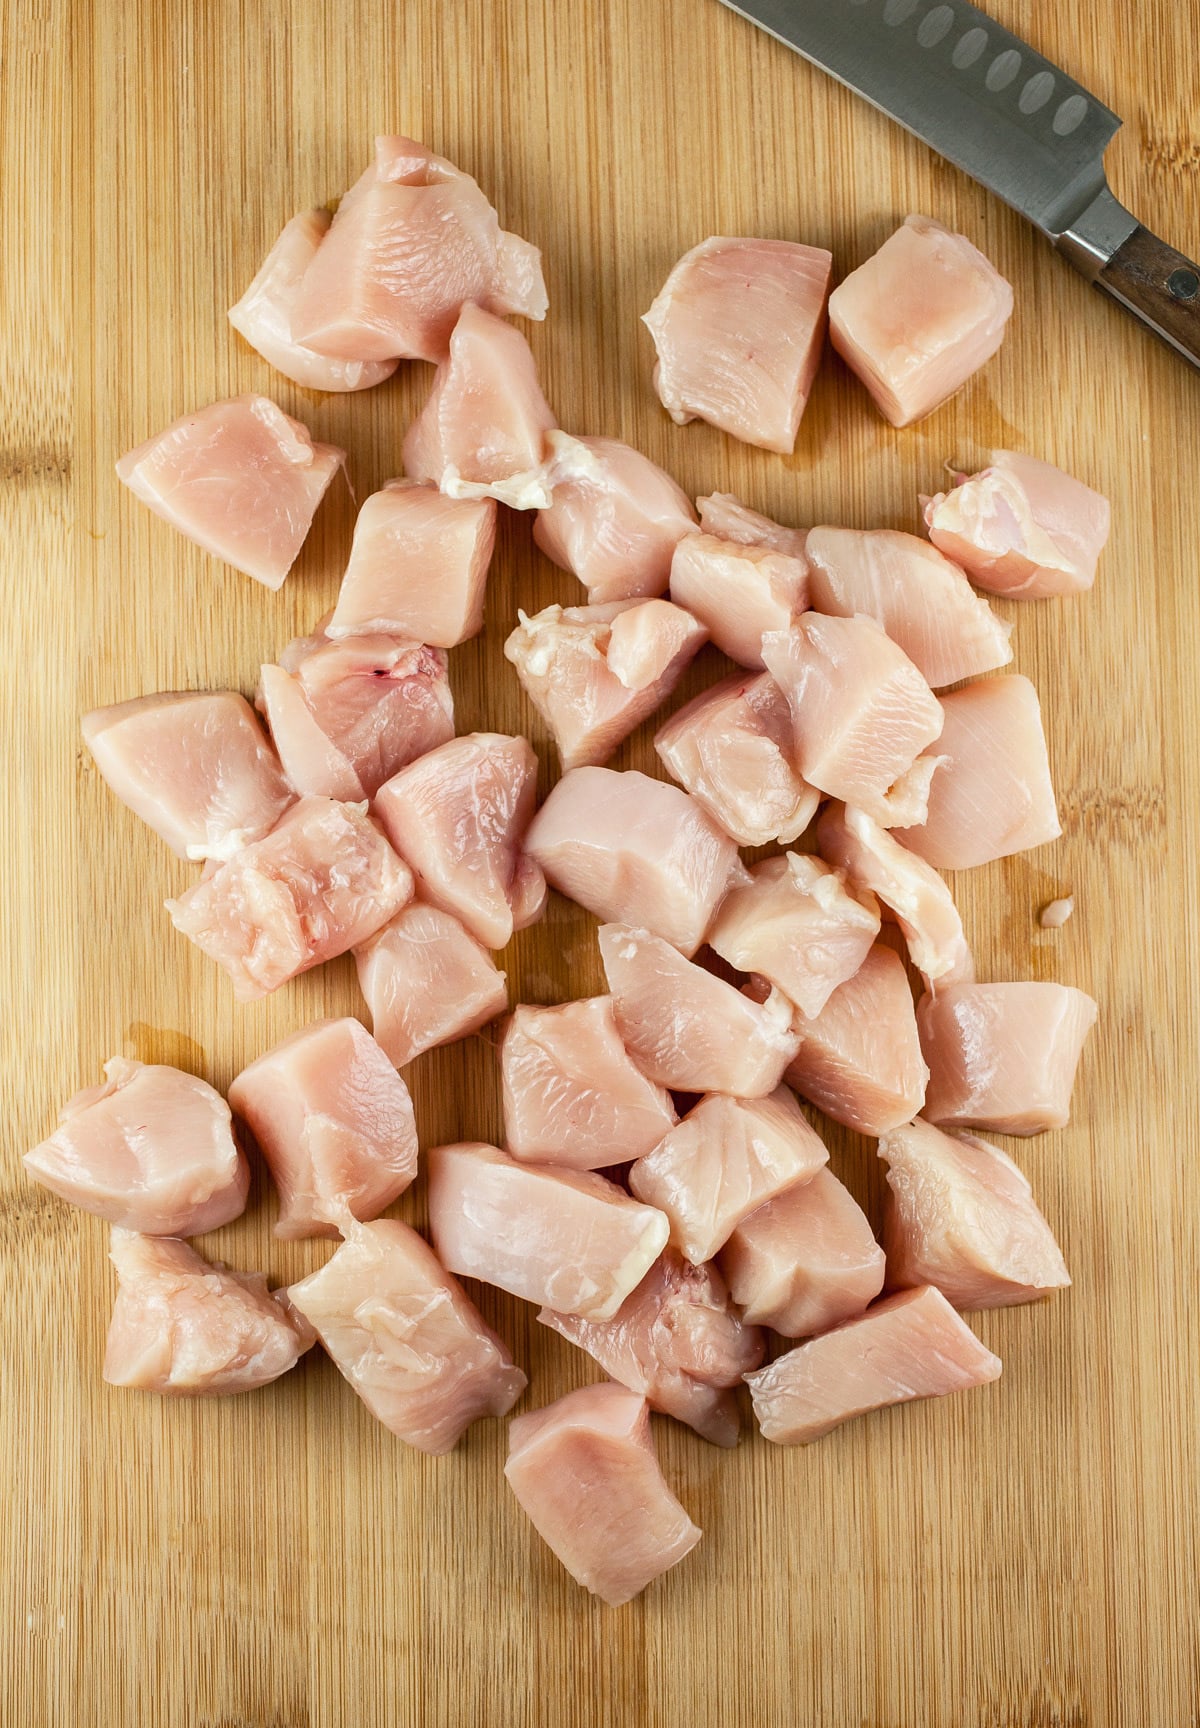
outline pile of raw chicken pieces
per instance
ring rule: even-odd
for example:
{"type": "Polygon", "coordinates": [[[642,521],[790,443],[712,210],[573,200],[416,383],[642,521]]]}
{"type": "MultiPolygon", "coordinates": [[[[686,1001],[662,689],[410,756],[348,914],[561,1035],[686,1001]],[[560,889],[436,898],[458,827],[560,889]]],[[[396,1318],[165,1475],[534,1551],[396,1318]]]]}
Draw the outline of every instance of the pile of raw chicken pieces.
{"type": "MultiPolygon", "coordinates": [[[[1048,842],[1060,833],[1036,689],[1008,665],[1010,628],[977,590],[1026,600],[1087,589],[1109,526],[1105,499],[1046,462],[1008,451],[923,504],[927,534],[781,526],[721,493],[692,503],[666,474],[628,445],[559,429],[514,316],[546,316],[539,251],[506,231],[475,180],[409,138],[386,137],[339,207],[290,220],[229,320],[287,378],[325,392],[372,388],[407,358],[435,363],[432,390],[403,442],[404,474],[362,503],[336,607],[262,670],[254,708],[236,691],[144,695],[85,716],[84,739],[110,788],[203,874],[167,908],[174,926],[224,968],[243,1002],[351,950],[370,1016],[309,1024],[245,1068],[224,1098],[197,1076],[116,1057],[25,1161],[34,1179],[110,1223],[118,1289],[103,1372],[111,1384],[173,1394],[243,1392],[284,1374],[317,1339],[376,1417],[410,1446],[443,1454],[477,1418],[507,1414],[527,1380],[454,1276],[478,1278],[524,1299],[610,1377],[512,1420],[506,1479],[534,1525],[575,1578],[611,1604],[631,1599],[701,1538],[657,1467],[647,1411],[665,1412],[720,1447],[737,1445],[741,1381],[769,1442],[812,1442],[856,1414],[994,1381],[1001,1368],[961,1312],[1029,1301],[1070,1283],[1062,1256],[1017,1164],[969,1128],[1028,1136],[1066,1124],[1076,1064],[1097,1009],[1083,992],[1052,982],[980,982],[942,869],[963,870],[1048,842]],[[524,737],[455,731],[447,652],[480,631],[499,506],[531,513],[536,545],[586,588],[586,602],[519,614],[504,651],[556,742],[563,775],[536,809],[537,756],[524,737]],[[425,1148],[431,1242],[383,1211],[415,1180],[420,1157],[404,1065],[507,1014],[498,1042],[506,1143],[425,1148]],[[608,995],[511,1011],[495,952],[542,915],[550,887],[595,914],[608,995]],[[205,1260],[185,1241],[241,1214],[249,1178],[232,1117],[268,1165],[279,1196],[278,1236],[341,1238],[326,1266],[287,1290],[205,1260]],[[882,1248],[797,1098],[877,1143],[889,1186],[882,1248]],[[653,741],[669,781],[604,766],[619,743],[660,708],[706,641],[739,668],[663,722],[653,741]],[[777,849],[747,868],[738,847],[777,849]]],[[[767,450],[791,451],[827,333],[894,427],[928,414],[997,350],[1013,305],[1010,286],[965,238],[913,216],[830,295],[830,253],[781,240],[710,238],[678,261],[649,313],[658,397],[679,424],[697,417],[767,450]]],[[[278,589],[343,458],[265,397],[249,394],[192,412],[120,459],[117,474],[152,510],[216,556],[278,589]]]]}

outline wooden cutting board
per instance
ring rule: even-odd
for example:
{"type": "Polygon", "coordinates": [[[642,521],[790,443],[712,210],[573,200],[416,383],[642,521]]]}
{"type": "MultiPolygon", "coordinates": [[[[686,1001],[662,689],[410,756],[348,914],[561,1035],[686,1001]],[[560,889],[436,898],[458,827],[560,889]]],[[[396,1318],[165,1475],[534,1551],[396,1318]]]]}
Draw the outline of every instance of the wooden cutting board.
{"type": "MultiPolygon", "coordinates": [[[[1197,950],[1200,379],[1074,277],[1020,221],[897,129],[711,0],[338,0],[5,0],[2,40],[4,189],[1,502],[4,583],[4,1154],[0,1180],[5,1728],[373,1728],[384,1724],[884,1728],[1178,1728],[1197,1720],[1198,1041],[1197,950]],[[176,1403],[105,1389],[99,1372],[112,1291],[104,1227],[27,1183],[18,1156],[114,1052],[183,1065],[224,1088],[246,1062],[313,1017],[361,1011],[350,961],[326,967],[252,1009],[235,1007],[225,978],[172,931],[161,903],[191,876],[104,788],[79,741],[81,712],[143,691],[255,684],[258,667],[332,605],[354,518],[350,494],[335,488],[284,591],[274,596],[185,543],[117,486],[114,458],[186,409],[241,390],[263,390],[347,452],[359,500],[397,470],[401,435],[430,378],[419,366],[365,396],[320,399],[290,385],[232,336],[223,318],[287,216],[337,195],[362,169],[378,130],[407,130],[476,173],[509,225],[543,246],[553,312],[530,338],[562,423],[631,440],[696,493],[725,488],[789,522],[914,527],[917,494],[1001,444],[1053,458],[1111,496],[1115,527],[1094,594],[1074,602],[1014,606],[1016,664],[1041,690],[1065,831],[1059,842],[956,881],[983,978],[1061,978],[1100,1000],[1069,1130],[1013,1146],[1063,1244],[1076,1284],[1047,1305],[976,1317],[1006,1371],[988,1391],[875,1416],[792,1453],[750,1438],[728,1456],[665,1421],[656,1426],[663,1469],[707,1535],[690,1560],[626,1610],[608,1611],[571,1585],[503,1487],[504,1424],[481,1423],[449,1459],[417,1457],[380,1427],[318,1353],[280,1384],[238,1400],[176,1403]],[[830,247],[843,273],[914,209],[930,212],[975,239],[1015,284],[1017,310],[1003,351],[961,395],[915,430],[891,431],[832,357],[820,375],[792,459],[668,422],[650,389],[651,344],[638,321],[678,254],[712,232],[787,236],[830,247]],[[1039,929],[1039,906],[1070,890],[1077,912],[1061,932],[1039,929]]],[[[1110,160],[1117,192],[1158,232],[1200,256],[1200,20],[1194,7],[1065,0],[1036,18],[1038,43],[1128,116],[1110,160]]],[[[451,657],[460,728],[528,730],[553,773],[546,737],[500,654],[516,610],[581,596],[531,548],[528,520],[505,518],[484,634],[451,657]]],[[[493,1042],[482,1038],[422,1058],[410,1072],[424,1144],[501,1132],[493,1042]]],[[[559,901],[505,956],[514,998],[554,1002],[601,986],[591,919],[559,901]]],[[[530,1373],[533,1405],[596,1377],[591,1362],[534,1324],[533,1309],[484,1289],[480,1304],[530,1373]]],[[[323,1262],[329,1245],[274,1241],[272,1199],[258,1178],[245,1216],[204,1247],[283,1282],[323,1262]]],[[[880,1179],[870,1143],[834,1132],[834,1167],[878,1217],[880,1179]]],[[[655,771],[646,727],[615,761],[655,771]]],[[[706,651],[679,699],[721,670],[706,651]]],[[[1027,8],[995,0],[996,15],[1020,28],[1027,8]]],[[[420,1186],[397,1209],[422,1222],[420,1186]]]]}

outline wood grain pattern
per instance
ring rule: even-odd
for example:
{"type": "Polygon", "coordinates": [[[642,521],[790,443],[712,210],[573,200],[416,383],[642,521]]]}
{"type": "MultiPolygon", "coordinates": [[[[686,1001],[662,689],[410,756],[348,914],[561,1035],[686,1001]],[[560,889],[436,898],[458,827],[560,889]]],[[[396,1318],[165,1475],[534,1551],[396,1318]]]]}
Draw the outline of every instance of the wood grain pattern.
{"type": "MultiPolygon", "coordinates": [[[[1200,400],[1197,377],[1061,264],[1019,220],[862,104],[710,0],[338,0],[4,0],[0,15],[6,242],[0,254],[0,557],[4,558],[3,1154],[0,1187],[3,1724],[18,1728],[320,1728],[818,1724],[823,1728],[1183,1728],[1200,1710],[1197,1618],[1200,1209],[1198,928],[1200,400]],[[286,216],[347,186],[379,129],[408,130],[476,173],[508,224],[544,247],[553,314],[530,338],[563,423],[630,439],[696,492],[723,487],[788,521],[912,526],[916,494],[999,443],[1048,455],[1112,496],[1115,528],[1095,593],[1077,602],[1017,607],[1016,664],[1042,691],[1066,830],[1060,842],[957,882],[983,977],[1056,977],[1090,989],[1103,1006],[1068,1130],[1015,1148],[1065,1248],[1076,1286],[1060,1301],[978,1319],[1006,1372],[986,1393],[870,1418],[793,1454],[750,1439],[730,1458],[665,1422],[657,1425],[662,1465],[707,1536],[688,1563],[626,1611],[605,1611],[570,1584],[501,1487],[504,1425],[480,1424],[452,1458],[424,1460],[391,1439],[319,1358],[272,1388],[242,1399],[179,1405],[104,1389],[99,1368],[112,1291],[103,1228],[25,1183],[18,1154],[50,1128],[57,1105],[116,1051],[193,1067],[224,1087],[244,1063],[311,1017],[358,1009],[351,965],[338,963],[248,1010],[169,926],[160,904],[189,874],[105,791],[78,742],[82,710],[146,690],[254,683],[258,665],[331,605],[350,537],[351,499],[331,498],[286,588],[275,597],[182,542],[117,486],[118,453],[194,404],[255,387],[347,449],[359,498],[388,477],[429,373],[413,367],[364,398],[317,399],[283,381],[232,336],[223,318],[286,216]],[[793,459],[747,450],[705,427],[674,428],[653,399],[642,313],[680,251],[712,232],[783,235],[830,247],[844,272],[912,209],[927,210],[976,239],[1017,287],[1017,313],[1002,353],[961,396],[916,429],[893,432],[832,357],[822,369],[793,459]],[[1079,909],[1062,932],[1039,930],[1037,907],[1070,889],[1079,909]]],[[[1128,117],[1110,158],[1116,192],[1153,230],[1198,255],[1200,18],[1168,1],[1065,0],[1037,13],[1037,42],[1128,117]]],[[[494,569],[486,635],[452,656],[460,723],[543,733],[499,653],[514,612],[575,591],[508,518],[494,569]]],[[[423,1142],[500,1131],[493,1050],[481,1039],[421,1059],[412,1076],[423,1142]]],[[[593,991],[600,978],[590,919],[559,903],[505,957],[515,994],[544,1002],[593,991]]],[[[591,1366],[514,1301],[482,1292],[542,1402],[593,1376],[591,1366]]],[[[283,1281],[321,1262],[327,1245],[276,1243],[261,1183],[245,1218],[205,1246],[283,1281]]],[[[835,1167],[872,1208],[880,1185],[870,1145],[838,1134],[835,1167]]],[[[653,769],[646,728],[617,760],[653,769]]],[[[993,0],[1002,22],[1033,28],[1017,0],[993,0]]],[[[707,653],[678,700],[717,674],[707,653]]],[[[399,1210],[420,1222],[420,1189],[399,1210]]]]}

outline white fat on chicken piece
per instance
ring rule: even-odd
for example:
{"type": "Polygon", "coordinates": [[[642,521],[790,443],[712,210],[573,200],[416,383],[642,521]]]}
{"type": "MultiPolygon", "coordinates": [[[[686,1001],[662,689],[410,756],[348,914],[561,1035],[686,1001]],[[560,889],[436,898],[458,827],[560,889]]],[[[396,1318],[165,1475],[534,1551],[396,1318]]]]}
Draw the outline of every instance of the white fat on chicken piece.
{"type": "Polygon", "coordinates": [[[926,216],[912,214],[877,251],[838,285],[829,300],[830,336],[835,349],[865,385],[885,418],[898,428],[918,421],[951,396],[1000,348],[1014,303],[1011,286],[967,239],[926,216]]]}
{"type": "Polygon", "coordinates": [[[444,1454],[452,1450],[468,1426],[482,1417],[506,1415],[528,1383],[504,1344],[418,1234],[399,1220],[382,1219],[368,1223],[348,1223],[343,1244],[322,1268],[286,1291],[290,1303],[312,1326],[331,1359],[375,1417],[403,1441],[426,1454],[444,1454]]]}
{"type": "Polygon", "coordinates": [[[450,648],[478,634],[483,624],[486,581],[494,546],[498,505],[492,499],[449,499],[430,482],[393,479],[365,500],[356,519],[350,555],[334,610],[325,628],[331,638],[383,634],[411,638],[434,647],[450,648]]]}
{"type": "Polygon", "coordinates": [[[1083,1045],[1099,1014],[1096,1002],[1079,989],[1050,982],[1018,982],[994,984],[955,984],[923,998],[917,1010],[921,1044],[931,1074],[922,1114],[931,1122],[1027,1136],[1067,1125],[1075,1076],[1083,1045]]]}
{"type": "Polygon", "coordinates": [[[459,1040],[475,1032],[508,1009],[506,974],[497,967],[491,953],[451,914],[414,900],[367,942],[354,950],[359,983],[371,1014],[374,1037],[396,1068],[402,1067],[429,1048],[459,1040]]]}
{"type": "Polygon", "coordinates": [[[886,828],[925,819],[930,784],[941,758],[920,754],[942,734],[943,711],[924,678],[903,651],[871,617],[827,617],[809,611],[786,632],[769,633],[762,640],[767,667],[783,691],[791,709],[795,765],[805,781],[829,795],[863,808],[886,828]]]}
{"type": "Polygon", "coordinates": [[[183,417],[123,455],[116,464],[117,477],[150,509],[199,546],[272,589],[279,589],[300,552],[321,499],[346,457],[343,449],[313,441],[307,429],[263,395],[248,394],[211,404],[183,417]]]}
{"type": "Polygon", "coordinates": [[[707,631],[689,612],[662,599],[649,599],[565,608],[555,603],[532,616],[519,611],[519,623],[504,645],[504,655],[514,666],[524,690],[550,727],[564,770],[603,764],[627,736],[662,704],[707,638],[707,631]]]}
{"type": "Polygon", "coordinates": [[[761,546],[800,559],[805,557],[807,531],[788,528],[745,505],[734,494],[714,493],[697,499],[701,531],[705,534],[729,542],[752,546],[761,546]]]}
{"type": "Polygon", "coordinates": [[[1107,498],[1052,464],[1016,452],[993,450],[989,465],[975,475],[964,477],[950,490],[922,500],[926,527],[932,543],[961,566],[979,587],[1011,599],[1033,599],[1084,592],[1093,585],[1099,555],[1108,538],[1112,515],[1107,498]]]}
{"type": "Polygon", "coordinates": [[[703,1535],[665,1483],[654,1452],[646,1400],[621,1386],[608,1383],[580,1388],[551,1404],[512,1421],[505,1477],[531,1523],[573,1578],[612,1607],[635,1598],[656,1578],[684,1559],[703,1535]]]}
{"type": "Polygon", "coordinates": [[[166,841],[178,857],[191,859],[226,858],[243,846],[266,835],[294,800],[279,764],[247,700],[235,691],[165,693],[145,696],[89,712],[80,723],[84,740],[109,788],[166,841]]]}
{"type": "Polygon", "coordinates": [[[602,996],[553,1007],[518,1005],[506,1026],[499,1046],[506,1148],[518,1160],[587,1170],[607,1168],[645,1155],[678,1120],[669,1092],[648,1080],[631,1060],[620,1039],[610,997],[602,996]]]}
{"type": "Polygon", "coordinates": [[[474,733],[458,737],[428,753],[390,779],[377,794],[376,811],[395,848],[413,870],[421,897],[459,919],[471,934],[493,951],[505,947],[514,933],[539,919],[548,893],[541,869],[521,850],[536,801],[537,758],[527,739],[492,733],[474,733]]]}
{"type": "Polygon", "coordinates": [[[834,990],[858,971],[880,930],[879,905],[870,891],[851,889],[837,869],[809,855],[790,852],[752,867],[748,885],[730,887],[705,938],[713,950],[737,970],[760,975],[776,986],[807,1019],[819,1014],[834,990]]]}
{"type": "Polygon", "coordinates": [[[782,691],[768,673],[755,676],[738,674],[705,691],[675,713],[654,736],[655,750],[668,771],[737,843],[748,846],[793,842],[804,832],[816,812],[820,795],[801,778],[792,763],[793,733],[790,710],[782,691]]]}
{"type": "Polygon", "coordinates": [[[167,1395],[221,1395],[250,1391],[268,1384],[290,1370],[315,1341],[315,1334],[304,1318],[291,1309],[282,1292],[270,1293],[264,1274],[236,1272],[220,1263],[209,1263],[181,1239],[140,1234],[118,1227],[111,1232],[110,1258],[117,1272],[118,1289],[108,1332],[103,1372],[107,1384],[167,1395]]]}
{"type": "Polygon", "coordinates": [[[62,1107],[57,1128],[22,1159],[29,1175],[61,1198],[124,1229],[154,1235],[199,1235],[232,1221],[244,1212],[250,1171],[234,1140],[229,1107],[219,1093],[200,1079],[172,1067],[114,1057],[104,1064],[105,1083],[81,1090],[62,1107]]]}
{"type": "Polygon", "coordinates": [[[547,436],[557,423],[543,396],[532,352],[522,335],[501,319],[468,302],[464,307],[450,339],[448,358],[439,365],[427,400],[405,436],[402,449],[405,470],[414,479],[433,482],[450,498],[493,498],[517,510],[544,509],[552,503],[552,453],[547,436]]]}
{"type": "Polygon", "coordinates": [[[998,1148],[971,1135],[951,1136],[919,1119],[880,1137],[879,1156],[887,1166],[888,1195],[884,1231],[889,1281],[895,1286],[934,1285],[960,1311],[1028,1303],[1071,1283],[1061,1250],[1034,1200],[1029,1182],[1009,1157],[998,1148]]]}
{"type": "Polygon", "coordinates": [[[662,403],[678,425],[700,418],[746,443],[790,455],[819,364],[826,328],[831,254],[826,250],[777,239],[712,237],[692,249],[677,262],[644,319],[658,353],[652,381],[662,403]]]}
{"type": "Polygon", "coordinates": [[[494,313],[516,312],[540,320],[548,309],[538,250],[520,237],[501,230],[495,210],[472,177],[414,140],[401,136],[377,136],[374,161],[348,191],[290,301],[289,326],[293,341],[322,354],[349,360],[442,359],[464,302],[474,301],[494,313]]]}
{"type": "Polygon", "coordinates": [[[693,1266],[669,1246],[610,1321],[592,1321],[542,1308],[538,1320],[588,1353],[613,1380],[646,1398],[652,1408],[687,1424],[712,1443],[727,1447],[737,1445],[741,1423],[732,1389],[763,1360],[764,1342],[760,1330],[745,1323],[734,1308],[720,1273],[714,1265],[693,1266]]]}
{"type": "Polygon", "coordinates": [[[666,1246],[669,1227],[664,1214],[631,1198],[622,1188],[594,1172],[523,1164],[499,1149],[483,1143],[464,1143],[433,1148],[428,1154],[430,1231],[440,1260],[451,1271],[498,1286],[512,1294],[562,1312],[596,1320],[611,1319],[666,1246]]]}
{"type": "Polygon", "coordinates": [[[804,1337],[824,1332],[863,1312],[884,1287],[885,1253],[876,1241],[867,1218],[846,1188],[826,1167],[806,1181],[795,1184],[762,1205],[740,1222],[721,1250],[719,1263],[746,1321],[770,1328],[784,1337],[804,1337]]]}
{"type": "Polygon", "coordinates": [[[242,850],[166,907],[176,928],[228,971],[238,1001],[250,1001],[274,991],[293,977],[366,941],[412,897],[412,874],[359,804],[307,797],[292,807],[270,834],[242,850]]]}
{"type": "Polygon", "coordinates": [[[770,1442],[787,1445],[816,1441],[849,1419],[898,1404],[982,1386],[999,1378],[1002,1364],[980,1341],[938,1290],[928,1285],[886,1297],[854,1319],[799,1346],[747,1377],[761,1433],[770,1442]]]}
{"type": "Polygon", "coordinates": [[[633,924],[659,935],[690,957],[699,946],[730,882],[746,879],[734,842],[686,792],[638,772],[587,767],[570,770],[554,787],[529,828],[525,845],[552,887],[606,922],[633,924]]]}
{"type": "Polygon", "coordinates": [[[363,1221],[374,1219],[411,1184],[417,1174],[418,1142],[413,1108],[408,1089],[381,1048],[355,1018],[320,1020],[298,1031],[241,1071],[229,1088],[229,1103],[240,1120],[248,1124],[281,1198],[275,1236],[286,1239],[337,1235],[347,1216],[363,1221]]]}
{"type": "Polygon", "coordinates": [[[786,631],[809,604],[807,558],[759,544],[725,541],[703,532],[680,541],[674,552],[670,577],[670,598],[701,621],[715,645],[740,665],[752,670],[763,671],[762,638],[767,632],[786,631]]]}
{"type": "Polygon", "coordinates": [[[690,501],[673,479],[637,450],[612,438],[578,437],[552,430],[546,438],[552,455],[552,502],[536,514],[533,531],[534,542],[555,564],[578,577],[588,591],[589,605],[661,595],[667,587],[674,548],[682,538],[697,531],[696,517],[690,501]]]}

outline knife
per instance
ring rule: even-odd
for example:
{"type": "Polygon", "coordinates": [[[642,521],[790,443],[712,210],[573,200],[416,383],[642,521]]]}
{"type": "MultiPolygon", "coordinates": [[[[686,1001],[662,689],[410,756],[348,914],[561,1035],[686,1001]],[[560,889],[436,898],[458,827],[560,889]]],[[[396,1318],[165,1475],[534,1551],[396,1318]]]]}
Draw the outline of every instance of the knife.
{"type": "Polygon", "coordinates": [[[1110,191],[1103,166],[1104,149],[1122,123],[1118,116],[1051,62],[965,0],[933,4],[927,0],[721,0],[857,92],[1028,218],[1081,273],[1132,312],[1194,365],[1200,367],[1200,268],[1140,224],[1110,191]]]}

